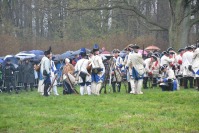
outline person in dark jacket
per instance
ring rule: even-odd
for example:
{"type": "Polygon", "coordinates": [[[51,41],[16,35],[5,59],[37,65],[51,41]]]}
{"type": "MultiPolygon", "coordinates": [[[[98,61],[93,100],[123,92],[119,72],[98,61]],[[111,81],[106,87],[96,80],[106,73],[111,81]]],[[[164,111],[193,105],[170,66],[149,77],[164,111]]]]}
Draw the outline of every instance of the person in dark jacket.
{"type": "Polygon", "coordinates": [[[18,86],[23,86],[24,82],[24,70],[23,72],[24,68],[24,64],[22,63],[25,63],[21,60],[19,60],[18,65],[18,69],[17,67],[18,71],[18,86]]]}
{"type": "Polygon", "coordinates": [[[32,64],[29,60],[30,59],[25,59],[24,67],[23,68],[24,78],[24,82],[25,90],[28,91],[27,86],[29,83],[30,85],[31,91],[33,91],[33,86],[35,78],[34,75],[34,68],[32,64]]]}
{"type": "Polygon", "coordinates": [[[3,80],[3,66],[0,62],[0,92],[2,92],[3,88],[2,90],[3,80]]]}
{"type": "Polygon", "coordinates": [[[15,82],[14,73],[16,70],[14,66],[11,62],[10,59],[6,59],[6,62],[3,73],[4,74],[4,78],[6,89],[6,90],[9,94],[11,92],[10,83],[12,85],[17,94],[18,94],[18,88],[17,90],[14,80],[15,82]]]}

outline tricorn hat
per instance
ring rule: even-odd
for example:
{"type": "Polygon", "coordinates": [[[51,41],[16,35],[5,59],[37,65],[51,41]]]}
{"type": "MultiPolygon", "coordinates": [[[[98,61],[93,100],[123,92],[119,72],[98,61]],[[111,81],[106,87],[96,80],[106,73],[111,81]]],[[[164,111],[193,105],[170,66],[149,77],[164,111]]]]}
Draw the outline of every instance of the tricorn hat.
{"type": "Polygon", "coordinates": [[[119,49],[115,49],[114,48],[113,53],[120,53],[120,50],[119,49]]]}
{"type": "Polygon", "coordinates": [[[168,52],[172,50],[175,50],[171,47],[170,46],[167,50],[168,52]]]}
{"type": "Polygon", "coordinates": [[[152,54],[151,57],[153,57],[156,61],[158,57],[154,54],[152,54]]]}
{"type": "Polygon", "coordinates": [[[44,51],[44,55],[48,55],[52,52],[51,49],[51,45],[48,50],[44,51]]]}
{"type": "Polygon", "coordinates": [[[81,56],[85,56],[86,54],[86,49],[85,48],[81,48],[80,50],[80,54],[81,56]]]}
{"type": "Polygon", "coordinates": [[[185,50],[186,49],[180,48],[178,51],[179,53],[185,50]]]}
{"type": "Polygon", "coordinates": [[[160,66],[160,71],[163,71],[166,67],[167,69],[167,65],[162,65],[164,66],[160,66]]]}
{"type": "Polygon", "coordinates": [[[94,44],[93,48],[93,52],[98,51],[99,51],[99,47],[98,44],[94,44]]]}
{"type": "Polygon", "coordinates": [[[139,49],[140,47],[136,44],[135,44],[128,47],[135,49],[139,49]]]}
{"type": "Polygon", "coordinates": [[[187,46],[186,48],[187,50],[191,50],[194,49],[190,46],[187,46]]]}

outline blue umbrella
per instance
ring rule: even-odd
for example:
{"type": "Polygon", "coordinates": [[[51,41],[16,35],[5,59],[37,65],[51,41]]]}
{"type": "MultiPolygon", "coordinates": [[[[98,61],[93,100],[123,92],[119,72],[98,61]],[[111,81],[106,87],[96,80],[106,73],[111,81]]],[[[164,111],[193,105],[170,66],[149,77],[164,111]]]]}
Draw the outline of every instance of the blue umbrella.
{"type": "MultiPolygon", "coordinates": [[[[18,59],[14,55],[8,55],[4,57],[4,61],[6,61],[8,58],[15,67],[16,69],[18,67],[18,59]]],[[[5,63],[5,62],[4,62],[5,63]]]]}
{"type": "MultiPolygon", "coordinates": [[[[81,51],[81,49],[80,49],[76,51],[74,51],[72,55],[75,56],[75,55],[79,55],[81,51]]],[[[91,51],[90,50],[86,48],[86,52],[87,54],[91,51]]]]}
{"type": "Polygon", "coordinates": [[[31,61],[36,63],[37,64],[40,62],[44,55],[36,55],[35,57],[31,59],[31,61]]]}
{"type": "Polygon", "coordinates": [[[28,51],[36,55],[44,55],[44,51],[40,50],[30,50],[32,51],[28,51]]]}
{"type": "Polygon", "coordinates": [[[0,59],[0,63],[3,63],[5,61],[2,59],[0,59]]]}
{"type": "Polygon", "coordinates": [[[59,56],[60,61],[61,60],[64,60],[66,58],[71,58],[73,54],[73,51],[68,51],[64,53],[59,56]]]}

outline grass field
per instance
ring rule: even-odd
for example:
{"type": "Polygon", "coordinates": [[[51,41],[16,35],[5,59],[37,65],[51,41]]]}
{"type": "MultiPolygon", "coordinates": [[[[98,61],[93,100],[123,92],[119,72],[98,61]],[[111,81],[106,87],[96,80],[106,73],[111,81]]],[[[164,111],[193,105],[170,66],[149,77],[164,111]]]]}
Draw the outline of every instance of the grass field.
{"type": "Polygon", "coordinates": [[[182,90],[174,92],[163,92],[159,89],[151,89],[143,90],[145,95],[138,95],[126,94],[125,92],[117,93],[102,94],[99,96],[94,96],[66,95],[62,95],[62,88],[59,88],[60,97],[52,95],[48,97],[44,97],[38,94],[36,90],[32,92],[22,92],[19,94],[10,94],[0,93],[0,132],[19,133],[53,133],[51,132],[70,133],[76,132],[85,133],[96,133],[94,132],[103,133],[123,133],[146,132],[155,133],[162,132],[169,133],[186,132],[199,133],[199,92],[193,89],[182,90]]]}

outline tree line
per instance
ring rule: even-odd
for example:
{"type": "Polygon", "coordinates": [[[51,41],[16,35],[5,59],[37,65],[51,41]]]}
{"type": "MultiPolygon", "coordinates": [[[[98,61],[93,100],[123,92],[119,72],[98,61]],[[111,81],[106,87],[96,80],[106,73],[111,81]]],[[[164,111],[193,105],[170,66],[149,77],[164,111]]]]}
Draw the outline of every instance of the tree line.
{"type": "Polygon", "coordinates": [[[0,55],[3,55],[11,53],[15,53],[22,50],[39,49],[45,50],[50,44],[56,53],[64,52],[66,50],[73,50],[84,46],[85,47],[91,48],[94,43],[98,43],[102,46],[106,46],[109,51],[115,47],[121,49],[130,43],[137,43],[143,46],[151,45],[153,44],[158,46],[163,49],[169,46],[173,46],[176,50],[181,47],[191,44],[194,44],[198,38],[199,26],[199,0],[0,0],[0,47],[1,45],[0,55]]]}

